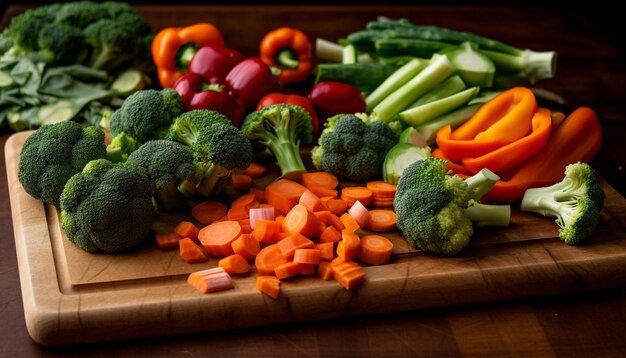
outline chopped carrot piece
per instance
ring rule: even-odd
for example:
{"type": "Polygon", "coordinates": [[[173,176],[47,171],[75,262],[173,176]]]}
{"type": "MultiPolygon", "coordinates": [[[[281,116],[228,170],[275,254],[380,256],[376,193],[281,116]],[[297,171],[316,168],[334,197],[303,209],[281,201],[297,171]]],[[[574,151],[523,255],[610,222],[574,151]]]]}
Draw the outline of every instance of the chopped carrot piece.
{"type": "Polygon", "coordinates": [[[280,291],[280,280],[274,276],[261,275],[257,277],[256,286],[257,290],[266,295],[274,299],[278,298],[280,291]]]}
{"type": "Polygon", "coordinates": [[[365,272],[362,267],[355,262],[351,261],[348,261],[334,265],[333,264],[333,269],[334,279],[342,286],[346,289],[349,290],[362,283],[365,279],[365,272]]]}
{"type": "Polygon", "coordinates": [[[321,172],[311,172],[303,173],[301,177],[302,183],[304,186],[310,189],[312,187],[319,187],[329,189],[335,189],[339,183],[338,178],[332,174],[327,172],[319,171],[321,172]]]}
{"type": "Polygon", "coordinates": [[[318,238],[322,231],[319,219],[303,205],[297,204],[286,215],[282,223],[282,228],[284,232],[293,233],[299,233],[310,238],[318,238]]]}
{"type": "Polygon", "coordinates": [[[337,190],[325,188],[318,186],[312,186],[306,188],[319,197],[328,197],[337,198],[338,194],[337,190]]]}
{"type": "Polygon", "coordinates": [[[177,234],[173,232],[169,233],[159,233],[155,234],[155,238],[157,245],[160,249],[165,250],[173,249],[179,247],[179,240],[182,238],[177,234]]]}
{"type": "Polygon", "coordinates": [[[390,210],[377,209],[377,210],[370,210],[370,221],[364,226],[369,230],[380,232],[387,232],[393,230],[396,226],[396,215],[394,211],[390,210]]]}
{"type": "Polygon", "coordinates": [[[202,250],[192,239],[188,238],[184,238],[179,241],[179,250],[181,258],[187,263],[193,263],[206,262],[207,258],[202,250]]]}
{"type": "Polygon", "coordinates": [[[338,244],[337,249],[337,256],[342,257],[346,261],[350,261],[358,257],[360,249],[360,237],[353,232],[346,230],[341,231],[342,239],[338,244]]]}
{"type": "Polygon", "coordinates": [[[278,242],[294,234],[289,233],[286,233],[281,231],[275,234],[272,240],[277,243],[278,242]]]}
{"type": "Polygon", "coordinates": [[[305,206],[309,211],[314,212],[321,210],[325,208],[323,204],[320,200],[318,196],[309,190],[306,190],[301,196],[299,200],[299,204],[305,206]]]}
{"type": "Polygon", "coordinates": [[[253,193],[246,193],[236,198],[231,204],[231,209],[235,207],[242,207],[248,210],[251,208],[258,207],[259,203],[256,199],[256,195],[253,193]]]}
{"type": "Polygon", "coordinates": [[[281,240],[276,243],[277,246],[282,256],[286,258],[290,258],[294,256],[296,249],[310,248],[314,248],[314,243],[303,235],[296,233],[294,233],[281,240]]]}
{"type": "Polygon", "coordinates": [[[348,212],[356,221],[360,227],[365,227],[370,220],[370,214],[366,207],[358,199],[351,207],[348,212]]]}
{"type": "Polygon", "coordinates": [[[300,267],[302,264],[291,261],[289,261],[279,265],[274,269],[274,273],[278,279],[283,279],[301,274],[302,268],[300,267]]]}
{"type": "Polygon", "coordinates": [[[315,273],[316,269],[316,265],[312,264],[308,264],[300,263],[300,275],[311,275],[315,273]]]}
{"type": "Polygon", "coordinates": [[[199,230],[192,222],[186,221],[180,221],[174,229],[174,233],[178,234],[181,238],[189,238],[195,241],[197,241],[199,230]]]}
{"type": "Polygon", "coordinates": [[[331,261],[334,257],[334,243],[332,242],[322,242],[317,244],[316,243],[316,247],[320,252],[320,260],[331,261]]]}
{"type": "Polygon", "coordinates": [[[231,177],[232,188],[235,190],[240,191],[246,191],[250,189],[252,185],[253,178],[251,176],[244,174],[232,174],[231,177]]]}
{"type": "Polygon", "coordinates": [[[366,188],[369,189],[374,197],[379,197],[394,198],[396,191],[396,185],[384,182],[385,181],[374,181],[366,183],[366,188]]]}
{"type": "Polygon", "coordinates": [[[241,235],[242,231],[241,225],[236,221],[222,221],[220,222],[216,222],[201,229],[198,236],[200,242],[208,254],[212,256],[225,257],[233,254],[232,243],[235,240],[241,235]]]}
{"type": "Polygon", "coordinates": [[[277,244],[271,244],[261,249],[260,251],[256,256],[255,261],[255,265],[260,275],[274,275],[274,269],[278,266],[289,261],[283,256],[277,244]]]}
{"type": "Polygon", "coordinates": [[[320,236],[319,241],[323,243],[332,243],[337,242],[341,240],[341,233],[336,228],[332,226],[328,226],[322,233],[320,236]]]}
{"type": "Polygon", "coordinates": [[[283,213],[288,213],[299,201],[302,194],[306,189],[303,185],[287,179],[280,179],[268,185],[265,189],[265,197],[268,204],[272,205],[279,211],[283,213]]]}
{"type": "Polygon", "coordinates": [[[252,187],[251,189],[250,187],[250,193],[254,194],[255,200],[260,203],[265,203],[265,191],[257,188],[252,187]]]}
{"type": "Polygon", "coordinates": [[[189,275],[187,282],[201,292],[206,293],[215,292],[234,288],[232,280],[229,274],[221,267],[215,267],[217,268],[212,268],[201,271],[194,272],[189,275]]]}
{"type": "Polygon", "coordinates": [[[249,218],[249,208],[248,208],[244,206],[231,206],[231,208],[229,209],[227,214],[228,220],[235,221],[249,218]]]}
{"type": "Polygon", "coordinates": [[[258,178],[263,176],[267,172],[267,168],[263,165],[258,163],[252,163],[244,170],[244,174],[245,174],[253,178],[258,178]]]}
{"type": "Polygon", "coordinates": [[[238,238],[231,243],[232,248],[234,253],[243,257],[244,259],[249,260],[253,259],[260,251],[260,243],[249,234],[241,234],[238,238]]]}
{"type": "Polygon", "coordinates": [[[218,261],[218,266],[223,268],[228,274],[241,274],[246,273],[250,270],[250,266],[244,257],[237,254],[233,254],[222,259],[218,261]]]}
{"type": "Polygon", "coordinates": [[[348,208],[348,203],[342,199],[336,199],[332,198],[328,200],[327,200],[325,204],[329,211],[330,210],[334,215],[339,216],[346,212],[348,208]]]}
{"type": "Polygon", "coordinates": [[[348,213],[344,213],[340,218],[341,222],[345,225],[345,230],[348,230],[354,232],[360,228],[360,226],[356,220],[349,214],[348,213]]]}
{"type": "Polygon", "coordinates": [[[275,217],[275,221],[282,224],[282,223],[284,220],[284,215],[279,215],[275,217]]]}
{"type": "Polygon", "coordinates": [[[243,219],[235,220],[239,223],[243,233],[249,234],[252,233],[252,229],[251,227],[250,220],[247,218],[243,219]]]}
{"type": "Polygon", "coordinates": [[[304,264],[310,264],[317,265],[320,261],[321,253],[319,249],[314,248],[312,249],[296,249],[294,253],[293,262],[304,264]]]}
{"type": "Polygon", "coordinates": [[[387,263],[391,256],[393,249],[393,243],[385,237],[380,235],[364,235],[360,241],[360,251],[358,257],[359,260],[375,265],[379,265],[387,263]]]}
{"type": "Polygon", "coordinates": [[[276,242],[275,239],[275,235],[282,231],[282,224],[275,221],[267,220],[256,220],[255,227],[252,233],[252,237],[259,242],[267,243],[271,244],[276,242]]]}
{"type": "Polygon", "coordinates": [[[226,215],[227,211],[226,205],[220,202],[210,200],[202,202],[195,206],[191,209],[191,213],[195,220],[202,224],[207,225],[212,223],[218,220],[226,215]]]}
{"type": "Polygon", "coordinates": [[[317,274],[324,280],[327,281],[331,280],[334,278],[333,267],[332,263],[327,261],[322,261],[318,266],[317,274]]]}
{"type": "Polygon", "coordinates": [[[357,186],[353,187],[344,187],[341,192],[341,198],[347,202],[349,206],[353,205],[357,200],[361,202],[366,207],[370,204],[372,196],[372,191],[364,187],[357,186]]]}

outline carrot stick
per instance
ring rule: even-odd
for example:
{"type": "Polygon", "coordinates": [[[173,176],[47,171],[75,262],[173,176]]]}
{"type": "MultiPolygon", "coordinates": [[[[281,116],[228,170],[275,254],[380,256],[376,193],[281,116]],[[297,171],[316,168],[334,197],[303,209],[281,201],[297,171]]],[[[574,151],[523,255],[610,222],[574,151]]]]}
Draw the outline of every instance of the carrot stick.
{"type": "Polygon", "coordinates": [[[262,177],[267,172],[267,168],[263,165],[258,163],[252,163],[244,170],[244,174],[254,178],[262,177]]]}
{"type": "Polygon", "coordinates": [[[249,260],[253,259],[260,251],[260,243],[249,234],[241,234],[238,238],[231,243],[231,247],[234,253],[243,257],[244,259],[249,260]]]}
{"type": "Polygon", "coordinates": [[[391,256],[393,249],[393,243],[385,237],[380,235],[366,235],[361,238],[360,245],[360,252],[358,256],[359,260],[375,265],[379,265],[387,263],[391,256]]]}
{"type": "Polygon", "coordinates": [[[173,232],[169,233],[159,233],[155,234],[155,238],[157,245],[160,249],[165,250],[173,249],[179,247],[179,240],[182,238],[177,234],[173,232]]]}
{"type": "Polygon", "coordinates": [[[356,221],[360,227],[365,227],[368,223],[370,219],[370,214],[366,207],[358,199],[351,207],[348,212],[356,221]]]}
{"type": "Polygon", "coordinates": [[[252,235],[258,242],[268,243],[271,244],[276,242],[274,237],[277,233],[281,232],[282,228],[282,224],[275,221],[267,220],[257,220],[252,235]]]}
{"type": "Polygon", "coordinates": [[[228,274],[241,274],[246,273],[250,270],[250,266],[244,257],[236,254],[233,254],[222,259],[218,261],[218,266],[223,268],[228,274]]]}
{"type": "Polygon", "coordinates": [[[329,210],[334,214],[338,216],[343,215],[341,214],[345,213],[348,208],[348,203],[345,201],[341,199],[328,199],[325,204],[328,209],[329,210]]]}
{"type": "Polygon", "coordinates": [[[367,223],[365,227],[369,230],[380,232],[388,232],[392,230],[396,227],[396,215],[394,211],[390,210],[377,209],[369,211],[370,217],[368,224],[367,223]]]}
{"type": "Polygon", "coordinates": [[[325,208],[319,197],[310,190],[305,190],[301,196],[299,200],[299,204],[305,206],[309,211],[314,212],[326,209],[325,208]]]}
{"type": "Polygon", "coordinates": [[[306,188],[300,184],[287,179],[280,179],[266,186],[265,192],[266,202],[271,205],[272,205],[279,211],[283,213],[288,213],[292,207],[298,204],[300,197],[306,188]]]}
{"type": "Polygon", "coordinates": [[[337,249],[337,256],[342,257],[346,261],[350,261],[358,257],[360,249],[360,237],[353,232],[346,230],[341,231],[342,239],[338,244],[337,249]]]}
{"type": "Polygon", "coordinates": [[[341,192],[341,199],[345,200],[350,207],[357,200],[361,202],[366,207],[370,204],[372,196],[372,192],[365,187],[356,186],[354,187],[344,187],[341,192]]]}
{"type": "Polygon", "coordinates": [[[338,283],[346,289],[349,290],[360,284],[364,281],[365,277],[365,272],[362,267],[355,262],[351,261],[347,261],[332,266],[334,278],[338,283]]]}
{"type": "Polygon", "coordinates": [[[311,264],[316,265],[319,263],[321,254],[320,250],[315,248],[311,249],[295,249],[294,255],[293,262],[304,264],[311,264]]]}
{"type": "Polygon", "coordinates": [[[297,204],[286,215],[282,223],[282,231],[290,233],[298,233],[310,238],[318,238],[322,231],[319,219],[303,205],[297,204]]]}
{"type": "Polygon", "coordinates": [[[315,245],[315,247],[320,251],[320,260],[331,261],[334,257],[334,243],[332,242],[321,242],[315,245]]]}
{"type": "Polygon", "coordinates": [[[227,207],[223,203],[216,201],[208,200],[196,205],[191,209],[191,213],[195,220],[202,224],[206,225],[210,224],[226,215],[227,211],[227,207]]]}
{"type": "Polygon", "coordinates": [[[341,240],[341,233],[336,228],[332,226],[328,226],[322,233],[320,236],[319,241],[323,243],[332,243],[337,242],[341,240]]]}
{"type": "Polygon", "coordinates": [[[202,250],[192,239],[188,238],[184,238],[179,241],[179,253],[183,260],[187,263],[193,263],[206,262],[207,258],[202,250]]]}
{"type": "Polygon", "coordinates": [[[333,266],[330,262],[326,261],[321,261],[319,265],[318,266],[317,275],[321,277],[324,281],[328,281],[333,279],[334,277],[333,266]]]}
{"type": "Polygon", "coordinates": [[[278,298],[280,291],[280,280],[274,276],[269,276],[261,275],[257,277],[256,286],[257,290],[264,294],[265,294],[274,299],[278,298]]]}
{"type": "Polygon", "coordinates": [[[288,262],[288,259],[283,256],[277,244],[271,244],[261,249],[259,253],[256,256],[255,261],[255,265],[260,275],[274,275],[274,269],[281,264],[288,262]]]}
{"type": "Polygon", "coordinates": [[[244,174],[232,174],[231,177],[232,188],[237,191],[246,191],[250,189],[252,185],[253,178],[251,176],[244,174]]]}
{"type": "Polygon", "coordinates": [[[216,222],[201,229],[198,236],[200,242],[208,254],[212,256],[225,257],[233,254],[233,250],[231,244],[235,240],[241,235],[242,229],[239,223],[240,222],[227,220],[227,221],[216,222]]]}
{"type": "Polygon", "coordinates": [[[348,230],[353,232],[359,229],[361,227],[360,226],[356,220],[349,214],[348,213],[344,213],[340,218],[341,222],[345,225],[345,230],[348,230]]]}
{"type": "Polygon", "coordinates": [[[301,266],[304,264],[294,262],[292,261],[288,261],[277,266],[274,270],[275,275],[279,279],[283,279],[295,276],[300,274],[302,270],[301,266]]]}
{"type": "Polygon", "coordinates": [[[199,230],[192,222],[186,221],[180,221],[174,229],[174,233],[178,234],[181,238],[189,238],[195,241],[197,241],[199,230]]]}
{"type": "Polygon", "coordinates": [[[296,249],[314,248],[314,243],[303,235],[296,233],[294,233],[277,242],[276,244],[282,256],[286,258],[290,258],[294,256],[296,249]]]}
{"type": "Polygon", "coordinates": [[[188,276],[187,282],[201,292],[206,293],[214,292],[234,288],[232,280],[229,274],[221,267],[215,267],[217,268],[212,268],[201,271],[193,272],[188,276]]]}
{"type": "Polygon", "coordinates": [[[308,172],[302,174],[301,179],[304,186],[310,189],[312,187],[319,187],[329,189],[335,189],[339,182],[337,177],[330,173],[326,172],[308,172]]]}

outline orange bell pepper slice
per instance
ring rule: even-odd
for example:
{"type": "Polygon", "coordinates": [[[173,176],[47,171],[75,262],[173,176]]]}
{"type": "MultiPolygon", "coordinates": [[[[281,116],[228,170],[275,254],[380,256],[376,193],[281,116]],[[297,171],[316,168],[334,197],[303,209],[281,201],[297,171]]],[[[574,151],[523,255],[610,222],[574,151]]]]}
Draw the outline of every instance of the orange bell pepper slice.
{"type": "Polygon", "coordinates": [[[165,28],[157,33],[152,43],[151,49],[153,60],[156,65],[158,78],[160,83],[163,88],[172,88],[176,80],[187,72],[187,66],[193,56],[198,48],[207,44],[224,45],[224,40],[222,35],[218,28],[209,23],[199,23],[186,27],[171,27],[165,28]]]}
{"type": "Polygon", "coordinates": [[[312,43],[304,32],[297,29],[286,27],[281,27],[266,34],[263,38],[260,44],[260,59],[269,66],[280,71],[278,76],[280,83],[292,83],[305,81],[312,72],[313,66],[312,43]]]}
{"type": "Polygon", "coordinates": [[[484,168],[486,168],[496,173],[503,171],[525,161],[535,155],[546,143],[550,135],[552,120],[550,111],[546,109],[540,108],[535,114],[532,119],[532,132],[528,135],[477,158],[467,158],[462,160],[462,165],[466,168],[474,175],[484,168]]]}

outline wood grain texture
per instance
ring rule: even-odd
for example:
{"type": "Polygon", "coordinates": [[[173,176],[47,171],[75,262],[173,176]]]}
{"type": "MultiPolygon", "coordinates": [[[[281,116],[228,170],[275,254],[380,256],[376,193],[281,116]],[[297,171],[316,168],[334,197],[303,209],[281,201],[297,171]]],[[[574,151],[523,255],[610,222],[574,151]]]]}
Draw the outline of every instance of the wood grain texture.
{"type": "MultiPolygon", "coordinates": [[[[60,228],[58,210],[32,198],[24,192],[17,178],[17,166],[21,145],[30,133],[22,132],[9,137],[6,147],[7,173],[27,325],[32,338],[44,345],[59,345],[175,334],[186,332],[223,330],[252,326],[367,315],[409,310],[617,287],[626,284],[626,276],[622,264],[626,258],[626,238],[623,221],[608,211],[603,212],[597,234],[588,244],[573,248],[559,241],[553,220],[515,210],[511,227],[478,231],[471,245],[457,257],[445,258],[409,248],[398,231],[386,234],[395,244],[393,259],[389,264],[365,267],[367,282],[348,292],[333,281],[322,281],[316,277],[288,280],[283,283],[280,298],[274,301],[259,293],[255,287],[256,274],[234,278],[235,289],[207,295],[200,294],[185,282],[188,273],[217,265],[217,259],[211,258],[208,263],[194,265],[184,264],[175,251],[160,251],[149,241],[132,253],[117,255],[84,253],[68,241],[60,228]]],[[[626,201],[607,185],[607,209],[622,212],[626,209],[626,201]]]]}

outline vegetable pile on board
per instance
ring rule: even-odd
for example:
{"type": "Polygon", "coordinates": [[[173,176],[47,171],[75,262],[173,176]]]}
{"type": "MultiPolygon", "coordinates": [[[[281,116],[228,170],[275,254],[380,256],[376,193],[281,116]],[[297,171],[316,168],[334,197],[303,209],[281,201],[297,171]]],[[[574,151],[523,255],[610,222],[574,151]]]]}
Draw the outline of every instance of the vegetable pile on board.
{"type": "Polygon", "coordinates": [[[556,53],[525,50],[473,34],[382,17],[336,43],[318,38],[315,46],[300,29],[281,27],[269,32],[260,40],[258,56],[249,57],[226,45],[218,27],[207,22],[160,30],[153,39],[151,29],[127,4],[80,2],[38,8],[16,18],[0,37],[0,108],[15,130],[41,126],[24,142],[17,174],[27,194],[61,209],[61,225],[69,240],[88,252],[127,253],[153,235],[161,250],[177,249],[187,263],[207,262],[209,256],[219,258],[218,267],[192,272],[187,281],[203,293],[235,288],[231,275],[249,275],[254,266],[259,291],[278,299],[281,283],[295,276],[317,274],[324,280],[335,279],[343,288],[352,289],[365,280],[364,266],[384,264],[392,260],[393,243],[379,233],[400,230],[411,247],[444,255],[456,255],[468,245],[475,230],[487,225],[508,226],[512,205],[556,218],[560,237],[566,244],[580,244],[593,235],[604,201],[604,192],[589,164],[602,142],[598,119],[592,109],[580,107],[568,115],[539,107],[533,92],[524,85],[554,76],[556,53]],[[149,62],[144,53],[149,44],[160,87],[129,86],[130,67],[145,86],[139,65],[149,62]],[[189,211],[189,219],[166,228],[158,221],[164,213],[189,211]],[[253,158],[273,158],[282,174],[267,186],[268,166],[253,158]],[[110,80],[119,73],[127,90],[123,102],[109,92],[122,82],[110,80]],[[50,27],[68,30],[51,49],[47,37],[60,31],[40,32],[50,27]],[[29,110],[40,118],[20,127],[15,113],[25,116],[29,110]],[[237,197],[218,196],[225,187],[238,192],[237,197]],[[315,84],[303,90],[301,85],[314,78],[315,84]],[[134,25],[139,29],[129,37],[127,32],[134,25]],[[112,23],[135,20],[113,28],[112,23]],[[87,18],[89,26],[75,25],[87,18]],[[309,160],[316,171],[306,171],[309,160]],[[68,41],[74,35],[85,41],[68,41]]]}

